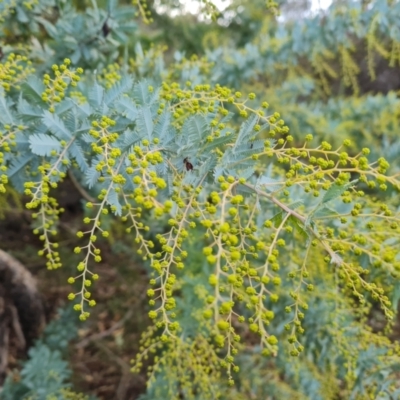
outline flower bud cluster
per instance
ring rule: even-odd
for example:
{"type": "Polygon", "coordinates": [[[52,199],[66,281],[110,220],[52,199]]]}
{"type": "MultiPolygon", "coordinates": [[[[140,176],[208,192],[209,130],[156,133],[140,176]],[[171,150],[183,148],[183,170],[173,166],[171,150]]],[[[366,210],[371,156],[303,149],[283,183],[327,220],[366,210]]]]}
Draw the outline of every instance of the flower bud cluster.
{"type": "MultiPolygon", "coordinates": [[[[399,250],[386,241],[389,235],[398,240],[400,231],[395,199],[383,204],[381,194],[400,189],[397,175],[387,175],[391,165],[383,158],[371,163],[368,147],[357,153],[349,139],[337,147],[326,141],[313,145],[314,137],[294,138],[278,112],[267,112],[269,104],[263,100],[258,107],[252,105],[258,96],[254,93],[244,94],[219,85],[187,83],[182,85],[168,81],[162,84],[159,101],[154,109],[154,127],[167,110],[172,113],[173,125],[183,137],[187,133],[179,129],[193,113],[205,116],[207,132],[201,137],[197,161],[163,144],[163,139],[149,135],[125,147],[123,143],[118,111],[92,118],[86,138],[98,189],[95,198],[86,202],[84,228],[76,234],[82,241],[73,251],[83,256],[68,281],[74,288],[68,296],[83,321],[90,315],[86,308],[96,306],[92,288],[99,277],[91,268],[91,263],[102,263],[100,239],[111,237],[110,214],[116,214],[124,224],[125,233],[132,234],[137,253],[150,264],[150,286],[146,292],[150,308],[148,316],[154,323],[151,338],[147,338],[136,364],[139,369],[149,353],[158,358],[154,366],[174,368],[162,354],[171,355],[178,346],[184,352],[189,352],[188,342],[182,339],[185,327],[178,295],[186,281],[196,274],[195,256],[199,257],[206,279],[201,282],[203,309],[192,311],[209,333],[212,351],[222,357],[219,366],[227,370],[230,385],[234,382],[233,373],[239,369],[236,360],[242,339],[248,336],[259,343],[263,356],[276,355],[282,337],[287,339],[292,357],[298,357],[304,350],[301,337],[305,332],[306,311],[313,298],[325,295],[321,280],[336,279],[344,294],[363,305],[372,299],[379,302],[388,319],[393,316],[388,293],[381,287],[386,277],[400,278],[399,250]],[[246,178],[246,170],[225,165],[224,155],[236,147],[238,128],[230,113],[244,119],[243,130],[251,123],[248,143],[242,143],[238,153],[238,163],[251,166],[259,178],[246,178]],[[203,146],[215,155],[217,167],[200,177],[203,146]],[[284,329],[287,335],[277,338],[274,328],[277,309],[285,316],[284,329]],[[155,222],[164,228],[152,235],[155,222]],[[271,165],[270,175],[266,175],[266,165],[271,165]],[[372,200],[366,193],[373,193],[377,200],[372,200]]],[[[50,242],[60,209],[49,193],[65,176],[66,152],[71,143],[62,142],[62,151],[50,153],[35,173],[37,178],[25,183],[25,194],[32,198],[27,207],[33,210],[37,224],[35,233],[45,242],[43,252],[51,269],[61,265],[56,243],[50,242]]],[[[68,61],[54,69],[54,80],[45,75],[44,100],[52,105],[69,95],[65,89],[80,77],[68,69],[68,61]]],[[[6,126],[0,160],[11,150],[15,127],[6,126]]],[[[206,346],[197,342],[198,336],[189,344],[201,352],[206,346]]],[[[111,73],[103,79],[118,80],[119,76],[111,73]]],[[[0,175],[1,184],[8,184],[6,173],[0,175]]],[[[153,86],[147,86],[148,93],[158,93],[153,86]]]]}
{"type": "Polygon", "coordinates": [[[13,88],[19,91],[20,87],[19,84],[23,82],[27,77],[35,71],[31,66],[32,64],[26,56],[17,55],[12,52],[7,58],[5,62],[0,64],[0,79],[1,85],[5,91],[9,91],[13,88]]]}
{"type": "Polygon", "coordinates": [[[135,7],[136,6],[138,11],[135,14],[136,17],[141,16],[143,21],[145,24],[149,24],[153,22],[153,18],[151,16],[151,11],[150,11],[146,0],[133,0],[132,3],[135,7]]]}
{"type": "Polygon", "coordinates": [[[69,69],[69,66],[71,62],[69,59],[65,59],[63,64],[59,65],[53,65],[52,68],[54,75],[53,79],[49,74],[45,74],[44,77],[43,82],[46,88],[42,95],[42,100],[49,104],[49,112],[55,112],[55,108],[56,104],[61,102],[65,97],[68,86],[76,87],[81,78],[80,79],[80,75],[84,72],[82,68],[77,68],[76,71],[69,69]]]}

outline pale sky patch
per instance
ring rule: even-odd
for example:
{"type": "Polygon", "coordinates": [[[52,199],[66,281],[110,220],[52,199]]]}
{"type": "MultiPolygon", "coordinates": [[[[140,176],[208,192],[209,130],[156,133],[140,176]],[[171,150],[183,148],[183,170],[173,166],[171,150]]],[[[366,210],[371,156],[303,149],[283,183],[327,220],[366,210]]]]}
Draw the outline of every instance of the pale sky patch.
{"type": "MultiPolygon", "coordinates": [[[[201,6],[199,1],[191,0],[183,0],[182,12],[188,12],[194,14],[199,14],[201,6]]],[[[312,5],[311,7],[311,11],[314,12],[322,9],[323,10],[327,9],[331,4],[333,0],[311,0],[312,5]]],[[[230,4],[229,0],[214,0],[213,3],[221,12],[230,4]]]]}

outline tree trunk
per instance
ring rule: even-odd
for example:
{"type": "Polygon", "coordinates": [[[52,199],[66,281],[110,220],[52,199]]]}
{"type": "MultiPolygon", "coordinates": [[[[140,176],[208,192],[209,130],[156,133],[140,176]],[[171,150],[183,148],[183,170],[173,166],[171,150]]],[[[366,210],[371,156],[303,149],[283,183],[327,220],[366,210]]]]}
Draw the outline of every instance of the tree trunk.
{"type": "Polygon", "coordinates": [[[45,323],[43,304],[34,279],[30,272],[17,260],[0,249],[0,386],[5,379],[8,362],[9,347],[13,343],[21,350],[27,350],[38,336],[44,327],[45,323]]]}

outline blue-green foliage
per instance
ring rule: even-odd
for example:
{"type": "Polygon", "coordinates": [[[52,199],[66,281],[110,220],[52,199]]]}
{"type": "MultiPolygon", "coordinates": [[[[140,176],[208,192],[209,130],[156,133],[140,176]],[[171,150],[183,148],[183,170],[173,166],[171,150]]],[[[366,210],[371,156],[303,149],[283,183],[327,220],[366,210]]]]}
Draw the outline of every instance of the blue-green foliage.
{"type": "MultiPolygon", "coordinates": [[[[28,106],[31,93],[35,91],[35,82],[29,79],[23,87],[18,102],[2,101],[6,113],[16,124],[24,122],[25,128],[20,132],[16,147],[17,157],[9,160],[11,167],[6,173],[18,189],[28,179],[25,166],[36,156],[43,157],[52,165],[57,165],[61,159],[67,159],[68,163],[59,167],[64,172],[71,164],[82,178],[81,184],[97,192],[105,188],[107,202],[118,216],[121,212],[121,198],[110,178],[98,183],[100,174],[95,167],[105,158],[104,154],[94,155],[91,148],[93,137],[88,134],[92,121],[97,121],[102,114],[110,115],[116,122],[113,130],[121,135],[115,143],[110,143],[110,150],[116,148],[122,150],[122,156],[115,168],[127,180],[122,186],[128,193],[132,186],[132,180],[125,171],[128,158],[136,146],[143,147],[143,139],[148,139],[150,148],[161,151],[165,157],[163,164],[153,168],[171,185],[163,192],[166,199],[169,195],[175,175],[171,164],[181,172],[184,168],[183,159],[187,157],[196,165],[196,169],[185,175],[184,182],[196,185],[208,181],[211,185],[220,174],[231,174],[238,177],[242,176],[260,186],[265,186],[275,182],[266,170],[263,178],[254,177],[256,162],[251,157],[261,146],[254,131],[255,117],[244,120],[238,129],[232,127],[213,142],[206,141],[210,132],[209,123],[214,116],[213,112],[189,117],[179,130],[172,126],[170,113],[166,110],[159,113],[157,93],[146,80],[133,84],[132,79],[127,77],[108,90],[96,83],[87,94],[88,104],[84,107],[70,99],[59,105],[54,115],[36,105],[28,106]],[[211,150],[221,148],[225,150],[223,156],[219,158],[211,150]],[[161,140],[158,144],[151,141],[155,135],[161,140]]],[[[31,393],[41,396],[67,386],[70,373],[61,353],[71,337],[59,340],[56,325],[50,325],[46,332],[45,339],[37,343],[21,373],[22,381],[14,386],[8,381],[4,393],[12,393],[6,400],[31,393]],[[40,366],[44,359],[46,368],[40,366]]],[[[308,355],[315,360],[325,358],[329,366],[342,363],[327,354],[334,345],[329,332],[323,332],[323,318],[327,313],[326,302],[323,308],[309,304],[313,311],[306,323],[312,323],[313,317],[317,322],[315,329],[307,329],[308,355]]],[[[277,362],[277,367],[282,362],[282,369],[288,382],[302,393],[309,393],[309,397],[316,400],[323,399],[322,378],[303,367],[292,371],[283,352],[277,362]]],[[[186,285],[183,290],[182,317],[181,323],[185,334],[192,335],[196,324],[188,311],[201,303],[194,293],[194,285],[202,282],[207,285],[205,277],[210,273],[195,265],[184,281],[186,285]]],[[[368,381],[358,381],[353,390],[355,394],[362,393],[365,382],[378,382],[383,384],[379,374],[371,374],[370,370],[377,367],[376,360],[381,350],[372,346],[365,354],[361,351],[358,359],[360,376],[366,371],[368,381]]],[[[346,185],[339,188],[332,187],[321,200],[311,198],[306,203],[312,217],[334,201],[346,189],[346,185]]],[[[274,214],[273,203],[262,201],[263,218],[270,216],[277,226],[282,222],[283,213],[274,214]]],[[[263,388],[257,386],[257,390],[265,390],[260,397],[271,391],[281,395],[288,389],[272,382],[263,388]]],[[[386,365],[387,377],[384,384],[391,385],[393,369],[386,365]]],[[[238,190],[246,196],[251,196],[253,192],[239,185],[238,190]]],[[[294,226],[301,230],[307,240],[308,236],[303,227],[296,222],[294,226]]],[[[278,320],[273,323],[278,332],[284,328],[278,326],[278,320]]],[[[291,209],[296,209],[302,202],[290,205],[291,209]]],[[[291,195],[295,199],[297,188],[293,188],[291,195]]],[[[41,179],[30,175],[29,180],[41,179]]],[[[69,332],[62,324],[62,332],[69,332]]],[[[288,266],[294,261],[288,260],[288,266]]],[[[338,376],[344,376],[339,370],[338,376]]],[[[251,375],[245,379],[253,379],[251,375]]],[[[157,379],[163,379],[161,374],[157,379]]]]}
{"type": "MultiPolygon", "coordinates": [[[[176,172],[185,172],[182,183],[197,186],[208,183],[208,193],[215,188],[215,181],[221,174],[242,178],[271,194],[282,187],[282,179],[277,179],[271,168],[266,168],[258,175],[256,159],[251,157],[264,150],[264,133],[271,127],[266,124],[255,130],[258,118],[255,114],[239,123],[231,113],[220,120],[227,125],[210,141],[210,123],[217,116],[214,110],[186,117],[182,125],[177,124],[171,110],[159,108],[166,101],[160,97],[160,82],[167,71],[162,58],[151,61],[137,44],[138,76],[123,75],[122,79],[107,90],[95,73],[88,72],[85,81],[78,87],[88,101],[83,104],[72,96],[68,96],[50,113],[42,97],[45,87],[40,79],[31,74],[22,85],[20,93],[0,93],[0,123],[24,127],[17,132],[12,153],[4,153],[5,164],[10,168],[5,173],[16,188],[22,191],[27,181],[40,181],[40,176],[31,174],[45,161],[62,172],[71,169],[83,186],[95,195],[104,190],[106,203],[111,206],[116,215],[121,215],[123,201],[119,189],[130,194],[133,190],[132,177],[125,171],[136,148],[161,152],[164,160],[160,165],[146,167],[165,179],[169,187],[159,192],[159,199],[168,199],[173,191],[176,172]],[[97,168],[105,158],[104,153],[96,154],[92,146],[98,141],[88,132],[103,115],[116,121],[111,130],[120,136],[115,142],[110,142],[107,151],[122,150],[113,171],[125,177],[125,183],[114,184],[110,176],[99,182],[102,173],[97,168]],[[185,157],[195,166],[193,171],[185,171],[185,157]]],[[[396,113],[399,107],[398,98],[394,94],[348,98],[336,98],[320,102],[321,88],[308,76],[293,78],[274,66],[294,67],[302,57],[314,62],[319,51],[328,50],[334,53],[348,44],[348,29],[358,38],[365,37],[367,29],[376,18],[375,33],[400,41],[396,27],[400,3],[394,3],[391,8],[384,1],[376,2],[363,14],[356,4],[352,13],[335,12],[324,26],[318,18],[296,23],[293,27],[278,26],[275,31],[242,49],[225,48],[208,52],[208,58],[216,63],[204,76],[197,64],[184,67],[178,77],[179,82],[192,81],[192,86],[209,81],[235,85],[261,78],[280,86],[270,90],[274,109],[285,111],[284,119],[300,144],[307,132],[330,141],[335,145],[348,136],[358,143],[358,147],[372,146],[372,156],[376,158],[381,142],[389,160],[398,165],[400,146],[397,142],[396,113]]],[[[283,348],[275,360],[261,359],[258,346],[254,346],[239,355],[236,362],[245,373],[235,377],[238,392],[248,392],[255,398],[309,398],[315,400],[327,398],[324,374],[331,374],[333,379],[346,379],[345,362],[354,362],[357,379],[352,388],[352,398],[366,396],[365,387],[376,384],[382,400],[393,384],[399,367],[395,357],[393,363],[381,362],[382,348],[373,343],[367,348],[357,348],[364,332],[357,322],[358,314],[351,315],[349,311],[354,305],[343,302],[338,291],[337,302],[316,296],[309,299],[310,310],[304,323],[306,331],[304,338],[305,356],[299,362],[288,362],[288,357],[283,348]],[[352,360],[343,359],[343,348],[349,349],[352,360]],[[335,333],[336,327],[346,329],[342,336],[335,333]]],[[[68,1],[62,1],[60,22],[54,25],[42,19],[26,17],[17,7],[16,19],[27,32],[36,32],[40,23],[52,39],[48,45],[34,50],[34,56],[45,61],[45,67],[67,56],[80,65],[89,59],[91,67],[102,66],[109,45],[113,45],[108,60],[115,60],[115,48],[127,41],[124,31],[126,10],[122,8],[110,9],[110,25],[115,36],[104,38],[98,32],[108,15],[107,10],[90,10],[86,17],[74,11],[68,1]],[[97,36],[92,43],[86,39],[97,36]]],[[[7,381],[4,393],[11,393],[7,399],[22,398],[30,393],[43,397],[48,389],[55,393],[67,384],[70,373],[62,355],[72,337],[73,326],[60,330],[56,322],[47,328],[45,338],[37,343],[21,373],[22,381],[18,384],[7,381]]],[[[204,303],[196,290],[197,286],[208,287],[208,276],[212,271],[200,251],[203,243],[194,236],[189,246],[194,261],[186,267],[177,307],[183,336],[190,337],[207,328],[193,316],[192,310],[200,309],[204,303]]],[[[288,204],[292,211],[303,207],[310,217],[302,224],[292,216],[287,219],[305,243],[310,240],[307,228],[317,220],[329,217],[326,223],[338,229],[339,223],[332,217],[350,212],[338,199],[354,182],[347,185],[331,186],[319,200],[295,187],[287,187],[294,202],[288,204]]],[[[284,335],[284,327],[289,318],[281,309],[291,302],[288,294],[293,286],[283,278],[280,302],[267,304],[277,317],[270,325],[276,333],[284,335]]],[[[270,201],[257,199],[254,204],[263,211],[256,224],[259,229],[268,218],[278,227],[286,214],[270,201]]],[[[313,277],[320,293],[329,293],[339,285],[325,275],[313,277]]],[[[282,276],[299,265],[288,254],[282,268],[282,276]]],[[[298,244],[292,236],[283,234],[289,254],[298,244]]],[[[237,191],[247,197],[254,197],[254,191],[238,184],[237,191]]],[[[38,10],[54,5],[53,0],[41,1],[38,10]]],[[[157,378],[155,387],[167,384],[161,373],[157,378]]],[[[156,400],[152,387],[143,398],[156,400]]],[[[384,275],[385,271],[372,270],[371,276],[384,275]]],[[[397,302],[400,293],[394,291],[392,297],[397,302]]],[[[369,259],[361,259],[360,265],[369,264],[369,259]]],[[[215,110],[221,105],[215,100],[215,110]]],[[[50,179],[57,182],[59,175],[50,179]]],[[[176,62],[182,55],[176,54],[176,62]]]]}
{"type": "Polygon", "coordinates": [[[286,73],[294,66],[299,66],[306,60],[313,62],[317,57],[328,53],[337,54],[342,46],[347,49],[353,51],[355,39],[365,39],[372,27],[376,36],[385,40],[400,41],[400,31],[398,27],[398,17],[400,13],[400,2],[383,0],[370,2],[366,9],[361,1],[347,1],[344,6],[339,2],[331,6],[328,11],[328,15],[324,21],[320,15],[310,18],[300,18],[292,23],[284,24],[270,24],[267,34],[260,34],[254,43],[249,43],[242,49],[229,46],[220,47],[207,53],[207,58],[215,63],[214,69],[211,77],[213,81],[221,84],[238,85],[238,82],[248,82],[266,75],[274,85],[285,82],[289,78],[285,85],[291,84],[291,80],[286,73]],[[276,68],[278,63],[281,68],[276,68]]]}
{"type": "MultiPolygon", "coordinates": [[[[249,83],[256,93],[267,97],[274,111],[285,110],[284,119],[292,131],[304,135],[309,133],[327,140],[335,146],[345,138],[350,138],[360,146],[370,146],[374,156],[382,147],[389,162],[398,163],[400,152],[395,126],[399,101],[395,92],[380,94],[378,88],[361,96],[348,96],[345,91],[346,85],[343,81],[341,46],[348,52],[356,64],[361,55],[365,60],[365,41],[371,41],[369,58],[372,67],[377,66],[376,58],[382,60],[382,46],[386,49],[385,62],[391,66],[380,79],[386,89],[390,91],[390,82],[396,75],[399,65],[396,53],[390,54],[390,48],[400,41],[399,16],[400,2],[372,1],[365,10],[360,1],[347,1],[345,7],[335,3],[327,12],[326,17],[303,18],[289,24],[268,24],[268,34],[260,32],[253,41],[242,48],[226,45],[206,52],[208,61],[213,63],[206,73],[199,72],[199,63],[182,63],[181,73],[174,76],[182,85],[188,80],[197,85],[209,81],[238,88],[249,83]],[[324,88],[316,66],[323,65],[331,70],[323,70],[327,82],[324,88]],[[326,85],[332,90],[325,94],[326,85]],[[260,86],[259,81],[267,83],[260,86]],[[377,51],[376,44],[380,46],[377,51]]],[[[167,67],[155,70],[150,63],[162,65],[162,56],[157,57],[150,51],[146,57],[139,58],[138,76],[149,76],[160,81],[167,72],[167,67]]],[[[365,62],[363,75],[354,70],[355,79],[378,81],[370,73],[365,62]]],[[[184,54],[176,52],[175,62],[182,62],[184,54]]]]}
{"type": "MultiPolygon", "coordinates": [[[[4,155],[9,158],[10,166],[8,175],[15,187],[22,191],[22,185],[27,179],[25,166],[32,160],[32,155],[46,158],[51,165],[56,165],[59,171],[64,172],[75,162],[80,176],[85,176],[83,184],[91,189],[96,184],[97,189],[106,188],[110,184],[108,180],[102,184],[96,183],[100,175],[95,166],[105,158],[101,155],[93,156],[91,145],[95,140],[87,133],[91,125],[91,121],[96,121],[100,115],[111,115],[117,123],[112,129],[120,135],[116,143],[109,146],[123,150],[123,158],[117,169],[126,179],[128,187],[131,183],[125,171],[126,161],[134,146],[139,145],[144,138],[150,141],[156,136],[161,140],[160,145],[151,144],[151,148],[162,150],[179,170],[183,170],[183,159],[189,157],[196,166],[196,170],[186,176],[187,183],[196,184],[205,179],[214,180],[213,174],[229,173],[238,176],[251,177],[257,162],[248,157],[260,151],[263,141],[253,141],[255,137],[254,126],[258,117],[252,117],[244,121],[238,134],[227,128],[221,131],[221,137],[212,142],[207,141],[207,137],[210,133],[209,123],[216,114],[210,113],[204,116],[198,115],[188,118],[178,134],[172,124],[170,111],[166,110],[158,115],[158,90],[149,90],[150,85],[146,80],[133,84],[132,79],[127,76],[107,90],[96,81],[87,92],[88,103],[84,106],[70,99],[66,99],[55,108],[55,113],[51,113],[45,109],[43,101],[30,103],[43,89],[39,81],[30,77],[22,87],[18,102],[6,101],[3,94],[4,115],[15,125],[25,124],[25,128],[18,133],[15,155],[4,155]],[[224,156],[217,161],[214,151],[217,147],[223,148],[228,142],[235,145],[225,152],[224,156]],[[254,144],[250,148],[250,140],[254,144]]],[[[165,163],[157,166],[157,172],[169,182],[173,178],[171,168],[165,163]]],[[[116,207],[118,215],[121,207],[113,185],[106,200],[109,204],[116,207]]],[[[37,177],[30,180],[39,180],[41,176],[37,177]]]]}
{"type": "Polygon", "coordinates": [[[0,17],[6,16],[6,21],[2,21],[2,25],[16,36],[24,40],[32,39],[33,45],[31,49],[33,58],[42,62],[41,68],[47,68],[55,63],[59,63],[63,58],[68,57],[75,63],[84,66],[105,65],[107,61],[114,60],[118,57],[120,48],[128,44],[128,40],[136,30],[137,26],[133,19],[135,11],[134,7],[117,5],[116,1],[110,1],[107,11],[101,8],[87,8],[82,11],[76,10],[72,1],[66,0],[42,0],[38,2],[31,2],[33,7],[27,8],[23,0],[5,0],[0,3],[0,17]],[[45,44],[41,43],[42,31],[43,28],[49,38],[45,44]],[[111,32],[105,36],[102,29],[106,22],[111,32]],[[12,14],[8,11],[12,8],[16,11],[12,14]]]}
{"type": "Polygon", "coordinates": [[[47,400],[50,398],[56,400],[61,400],[65,399],[62,389],[66,389],[71,387],[69,380],[71,376],[71,372],[66,358],[69,344],[77,335],[77,324],[78,320],[76,314],[69,308],[59,310],[58,318],[48,324],[42,336],[28,352],[29,359],[24,362],[21,371],[14,376],[13,374],[9,375],[5,383],[0,397],[4,400],[22,400],[26,399],[43,400],[47,400]]]}

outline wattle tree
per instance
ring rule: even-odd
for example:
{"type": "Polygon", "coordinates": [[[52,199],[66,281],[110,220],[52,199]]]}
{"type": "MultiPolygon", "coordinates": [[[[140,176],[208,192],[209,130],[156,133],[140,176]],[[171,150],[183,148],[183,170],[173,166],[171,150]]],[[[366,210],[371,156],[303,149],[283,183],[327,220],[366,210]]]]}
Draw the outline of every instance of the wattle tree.
{"type": "MultiPolygon", "coordinates": [[[[104,260],[102,243],[129,242],[133,261],[139,260],[147,272],[148,284],[130,296],[147,295],[148,308],[133,311],[148,315],[150,321],[132,361],[132,373],[145,375],[147,389],[139,399],[231,399],[266,398],[333,399],[396,398],[400,393],[398,380],[399,352],[397,333],[400,267],[398,99],[400,56],[400,2],[339,2],[313,16],[304,9],[304,19],[295,20],[277,4],[234,0],[220,13],[212,1],[205,1],[201,20],[185,14],[173,18],[174,2],[119,4],[114,0],[107,3],[36,0],[3,2],[0,114],[0,190],[6,214],[13,196],[22,200],[42,247],[38,252],[52,275],[67,267],[70,306],[81,321],[73,323],[61,349],[50,342],[48,329],[32,349],[17,384],[10,373],[3,387],[4,398],[38,399],[83,398],[69,389],[69,367],[61,355],[81,324],[91,324],[91,310],[97,305],[93,290],[101,276],[96,269],[104,260]],[[63,207],[58,204],[59,191],[64,181],[71,181],[83,200],[83,216],[68,247],[77,263],[64,262],[59,237],[63,207]],[[172,32],[186,32],[186,36],[171,42],[172,32]],[[58,379],[50,381],[55,369],[58,379]]],[[[54,323],[49,327],[61,335],[67,333],[54,323]]],[[[74,320],[66,311],[61,321],[74,320]]]]}

